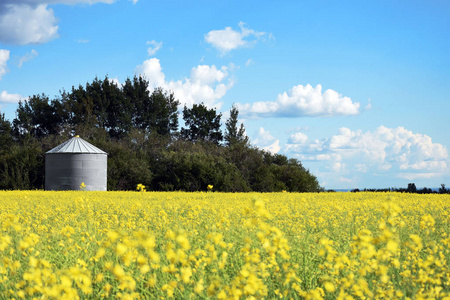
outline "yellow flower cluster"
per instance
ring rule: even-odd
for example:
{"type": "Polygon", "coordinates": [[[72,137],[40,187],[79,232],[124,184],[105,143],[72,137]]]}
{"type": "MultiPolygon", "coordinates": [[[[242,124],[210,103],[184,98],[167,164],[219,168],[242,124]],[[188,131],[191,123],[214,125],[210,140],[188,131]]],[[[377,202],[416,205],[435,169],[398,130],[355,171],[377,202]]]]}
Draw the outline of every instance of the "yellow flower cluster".
{"type": "Polygon", "coordinates": [[[367,299],[450,299],[450,195],[420,195],[389,193],[333,193],[311,194],[279,193],[268,194],[250,193],[194,193],[70,192],[17,191],[0,193],[0,299],[164,299],[168,298],[185,299],[367,299]]]}
{"type": "Polygon", "coordinates": [[[139,183],[136,188],[137,191],[144,192],[146,191],[146,189],[145,185],[144,185],[140,183],[139,183]]]}

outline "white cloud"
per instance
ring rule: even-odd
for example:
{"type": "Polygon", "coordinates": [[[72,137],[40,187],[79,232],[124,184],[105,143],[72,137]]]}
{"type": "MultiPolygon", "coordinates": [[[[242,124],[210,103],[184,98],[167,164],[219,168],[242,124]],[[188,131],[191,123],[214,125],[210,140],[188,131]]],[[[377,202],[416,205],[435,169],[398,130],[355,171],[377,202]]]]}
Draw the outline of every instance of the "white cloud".
{"type": "Polygon", "coordinates": [[[364,173],[368,172],[367,171],[367,166],[363,163],[359,164],[357,164],[355,165],[356,169],[356,171],[364,173]]]}
{"type": "Polygon", "coordinates": [[[198,104],[202,102],[209,107],[215,107],[219,109],[222,103],[218,102],[234,84],[233,80],[230,78],[226,80],[228,76],[228,68],[224,66],[219,69],[215,66],[204,65],[200,65],[191,69],[190,77],[183,80],[173,81],[165,81],[165,75],[162,70],[159,59],[152,58],[145,61],[136,68],[135,74],[142,75],[148,80],[152,88],[160,87],[166,90],[173,92],[176,98],[180,101],[182,105],[192,106],[194,103],[198,104]]]}
{"type": "Polygon", "coordinates": [[[7,65],[7,60],[8,62],[10,55],[10,50],[0,49],[0,81],[2,77],[2,76],[6,74],[8,72],[7,65]]]}
{"type": "Polygon", "coordinates": [[[134,3],[132,4],[134,5],[139,1],[137,0],[128,0],[134,3]]]}
{"type": "Polygon", "coordinates": [[[247,65],[247,67],[253,64],[253,62],[251,58],[247,60],[245,64],[246,67],[247,65]]]}
{"type": "Polygon", "coordinates": [[[162,70],[159,59],[155,58],[150,58],[152,59],[145,60],[142,65],[137,66],[136,70],[136,74],[141,75],[145,77],[149,80],[152,85],[153,88],[161,87],[165,88],[167,85],[165,81],[165,76],[162,70]]]}
{"type": "Polygon", "coordinates": [[[280,145],[279,144],[280,141],[271,135],[269,131],[263,130],[265,129],[261,126],[258,132],[257,137],[252,143],[264,150],[268,151],[272,153],[278,153],[281,149],[280,145]]]}
{"type": "Polygon", "coordinates": [[[278,95],[276,101],[256,102],[249,104],[238,104],[239,111],[244,115],[259,117],[275,116],[282,117],[322,116],[347,115],[355,115],[359,113],[360,104],[352,101],[349,97],[342,96],[336,91],[328,89],[322,94],[322,86],[319,84],[314,88],[309,84],[305,86],[301,85],[294,86],[290,91],[278,95]]]}
{"type": "Polygon", "coordinates": [[[354,181],[354,179],[348,178],[341,176],[340,178],[339,176],[339,181],[343,183],[353,183],[354,181]]]}
{"type": "Polygon", "coordinates": [[[0,102],[7,103],[18,103],[19,101],[22,97],[20,94],[10,94],[6,91],[2,91],[0,94],[0,102]]]}
{"type": "Polygon", "coordinates": [[[220,51],[223,56],[230,51],[239,48],[244,47],[248,47],[254,44],[259,40],[267,34],[264,32],[260,32],[244,27],[245,23],[239,22],[240,31],[234,31],[231,27],[227,27],[222,30],[213,30],[209,32],[205,35],[205,41],[220,51]]]}
{"type": "Polygon", "coordinates": [[[366,173],[372,175],[388,175],[411,180],[415,179],[436,177],[448,172],[447,166],[449,162],[447,148],[438,143],[433,143],[431,137],[410,131],[403,127],[391,128],[380,126],[374,131],[361,132],[361,130],[353,131],[347,128],[340,128],[338,134],[320,141],[318,140],[306,143],[301,138],[297,140],[293,134],[285,150],[302,160],[317,161],[324,160],[328,161],[328,170],[343,175],[350,173],[366,173]]]}
{"type": "Polygon", "coordinates": [[[442,175],[439,173],[400,173],[402,174],[397,174],[396,177],[405,179],[409,180],[426,179],[427,179],[439,176],[442,175]]]}
{"type": "Polygon", "coordinates": [[[304,144],[308,140],[308,136],[305,134],[301,132],[296,132],[289,137],[288,142],[288,143],[293,144],[304,144]]]}
{"type": "Polygon", "coordinates": [[[267,146],[261,148],[263,149],[274,154],[278,153],[279,152],[281,148],[279,144],[279,140],[276,140],[275,142],[267,146]]]}
{"type": "Polygon", "coordinates": [[[221,82],[228,74],[227,75],[227,70],[226,66],[221,68],[223,69],[219,70],[214,65],[210,66],[206,65],[200,65],[196,68],[191,69],[191,75],[190,77],[193,82],[202,82],[207,84],[211,84],[217,81],[217,82],[221,82]]]}
{"type": "Polygon", "coordinates": [[[158,51],[162,48],[162,41],[160,42],[159,43],[154,40],[150,41],[147,41],[147,45],[151,45],[150,46],[147,51],[149,56],[153,56],[158,51]]]}
{"type": "Polygon", "coordinates": [[[19,59],[19,62],[18,67],[20,68],[24,65],[22,64],[37,57],[38,56],[38,52],[33,49],[30,53],[27,53],[19,59]]]}
{"type": "Polygon", "coordinates": [[[102,3],[111,4],[117,1],[118,0],[2,0],[2,4],[14,4],[19,5],[23,4],[28,5],[51,4],[63,4],[68,5],[83,4],[87,4],[92,5],[98,3],[102,3]]]}
{"type": "Polygon", "coordinates": [[[331,168],[333,172],[341,172],[345,170],[345,164],[340,162],[336,162],[332,163],[332,164],[331,168]]]}
{"type": "Polygon", "coordinates": [[[0,11],[7,9],[0,17],[0,41],[8,43],[21,45],[28,44],[38,44],[48,42],[58,37],[58,32],[57,20],[52,9],[48,8],[46,4],[40,4],[35,7],[23,4],[19,5],[12,5],[11,4],[0,8],[0,11]]]}
{"type": "Polygon", "coordinates": [[[0,3],[0,42],[19,45],[32,44],[39,44],[46,43],[58,37],[58,20],[53,11],[48,5],[55,4],[63,4],[72,5],[85,3],[84,4],[106,3],[110,4],[115,2],[115,0],[2,0],[0,3]]]}

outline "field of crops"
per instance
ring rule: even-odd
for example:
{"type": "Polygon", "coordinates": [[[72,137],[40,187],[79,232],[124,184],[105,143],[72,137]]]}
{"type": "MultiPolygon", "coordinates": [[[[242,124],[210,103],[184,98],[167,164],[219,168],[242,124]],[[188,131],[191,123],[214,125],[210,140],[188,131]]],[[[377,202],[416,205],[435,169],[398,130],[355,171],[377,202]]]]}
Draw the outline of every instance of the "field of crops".
{"type": "Polygon", "coordinates": [[[0,299],[96,299],[100,298],[123,299],[162,299],[172,297],[178,299],[323,299],[363,299],[370,298],[393,299],[450,298],[450,195],[425,195],[390,193],[332,193],[310,194],[281,193],[265,194],[184,193],[122,192],[64,192],[18,191],[0,193],[0,299]]]}

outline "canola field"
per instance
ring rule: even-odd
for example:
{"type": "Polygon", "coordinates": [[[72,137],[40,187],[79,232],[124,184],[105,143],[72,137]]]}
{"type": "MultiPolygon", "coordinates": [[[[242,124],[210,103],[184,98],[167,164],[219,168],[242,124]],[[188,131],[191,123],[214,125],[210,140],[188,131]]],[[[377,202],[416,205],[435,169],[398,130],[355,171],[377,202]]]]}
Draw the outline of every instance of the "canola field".
{"type": "Polygon", "coordinates": [[[0,299],[314,299],[450,299],[450,195],[425,195],[390,193],[328,193],[312,194],[278,193],[265,194],[255,193],[226,193],[86,192],[0,191],[0,299]]]}

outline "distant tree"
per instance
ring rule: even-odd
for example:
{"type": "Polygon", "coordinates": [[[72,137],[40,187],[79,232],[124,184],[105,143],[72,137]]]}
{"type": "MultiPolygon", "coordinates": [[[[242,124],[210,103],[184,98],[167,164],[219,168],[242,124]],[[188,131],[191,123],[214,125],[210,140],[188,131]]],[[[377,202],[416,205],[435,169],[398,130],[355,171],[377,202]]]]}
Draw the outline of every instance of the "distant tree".
{"type": "Polygon", "coordinates": [[[445,188],[445,184],[441,184],[441,188],[440,186],[439,191],[440,194],[444,194],[449,192],[449,190],[445,188]]]}
{"type": "Polygon", "coordinates": [[[237,144],[237,143],[246,144],[248,143],[248,138],[245,133],[245,129],[242,123],[241,124],[239,130],[238,127],[238,116],[239,112],[236,106],[234,105],[233,105],[230,111],[230,116],[225,125],[226,127],[225,134],[224,138],[227,145],[227,146],[231,146],[237,144]]]}
{"type": "Polygon", "coordinates": [[[223,140],[223,136],[220,129],[221,123],[220,124],[221,114],[217,114],[215,108],[209,109],[203,104],[194,104],[192,108],[188,109],[185,105],[183,112],[183,118],[187,127],[181,129],[181,136],[185,139],[194,142],[203,140],[211,142],[215,144],[219,144],[219,142],[223,140]]]}
{"type": "Polygon", "coordinates": [[[416,193],[417,191],[417,189],[415,183],[409,183],[407,188],[407,192],[412,193],[416,193]]]}
{"type": "Polygon", "coordinates": [[[420,189],[416,191],[416,193],[423,194],[431,194],[433,192],[431,188],[424,187],[423,189],[420,189]]]}

